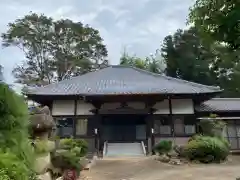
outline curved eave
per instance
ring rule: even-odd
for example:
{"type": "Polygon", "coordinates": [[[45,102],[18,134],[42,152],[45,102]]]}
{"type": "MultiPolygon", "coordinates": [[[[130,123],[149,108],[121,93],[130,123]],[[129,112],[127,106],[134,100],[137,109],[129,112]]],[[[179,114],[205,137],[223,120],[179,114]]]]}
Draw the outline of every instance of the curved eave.
{"type": "Polygon", "coordinates": [[[134,97],[134,99],[137,98],[142,97],[140,98],[148,97],[152,97],[156,98],[157,97],[166,98],[170,96],[170,97],[175,98],[190,98],[196,100],[196,102],[200,102],[208,100],[214,97],[222,92],[222,90],[219,90],[219,91],[204,93],[182,93],[176,94],[171,93],[161,94],[157,93],[153,94],[105,94],[107,95],[101,94],[88,95],[80,94],[71,95],[73,94],[66,95],[52,94],[46,94],[42,95],[38,94],[27,94],[27,97],[32,100],[41,104],[44,104],[44,102],[48,102],[54,100],[96,100],[105,99],[106,97],[111,99],[112,98],[123,97],[123,96],[127,98],[128,97],[134,97]]]}

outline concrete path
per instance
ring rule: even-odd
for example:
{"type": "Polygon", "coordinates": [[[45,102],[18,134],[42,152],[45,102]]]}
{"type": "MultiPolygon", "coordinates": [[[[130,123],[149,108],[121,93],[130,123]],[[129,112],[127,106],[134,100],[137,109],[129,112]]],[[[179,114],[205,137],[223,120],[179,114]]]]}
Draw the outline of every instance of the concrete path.
{"type": "Polygon", "coordinates": [[[240,177],[240,160],[238,164],[234,163],[227,164],[197,165],[198,164],[191,165],[187,165],[175,166],[158,162],[150,158],[129,158],[127,159],[118,159],[98,160],[97,165],[90,170],[82,173],[82,179],[89,180],[229,180],[236,180],[237,177],[240,177]]]}

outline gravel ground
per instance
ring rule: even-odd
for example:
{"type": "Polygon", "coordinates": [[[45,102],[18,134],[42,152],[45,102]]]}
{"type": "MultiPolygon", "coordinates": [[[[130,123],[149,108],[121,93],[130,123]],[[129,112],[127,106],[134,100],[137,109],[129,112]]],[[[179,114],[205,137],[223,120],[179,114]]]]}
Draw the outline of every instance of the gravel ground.
{"type": "Polygon", "coordinates": [[[237,177],[240,177],[240,156],[231,156],[228,162],[221,164],[202,165],[194,164],[188,164],[176,166],[162,163],[154,160],[148,157],[144,158],[113,159],[103,160],[98,160],[97,165],[93,167],[90,171],[84,171],[80,179],[85,180],[236,180],[237,177]]]}

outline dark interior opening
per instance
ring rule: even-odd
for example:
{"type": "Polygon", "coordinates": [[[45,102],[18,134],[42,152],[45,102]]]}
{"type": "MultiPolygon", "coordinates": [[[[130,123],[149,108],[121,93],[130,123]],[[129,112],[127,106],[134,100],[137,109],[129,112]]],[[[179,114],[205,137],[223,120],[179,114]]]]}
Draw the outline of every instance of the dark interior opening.
{"type": "Polygon", "coordinates": [[[134,115],[132,114],[128,115],[124,114],[126,115],[113,115],[103,116],[102,119],[102,130],[101,137],[102,141],[115,142],[138,142],[144,140],[146,140],[146,120],[145,122],[146,116],[144,115],[134,115]]]}

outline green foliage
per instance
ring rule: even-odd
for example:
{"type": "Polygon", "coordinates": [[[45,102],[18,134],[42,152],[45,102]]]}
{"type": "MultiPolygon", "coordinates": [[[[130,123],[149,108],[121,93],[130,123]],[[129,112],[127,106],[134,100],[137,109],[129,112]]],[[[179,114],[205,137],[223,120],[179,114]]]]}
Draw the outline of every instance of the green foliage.
{"type": "Polygon", "coordinates": [[[214,75],[210,69],[209,64],[211,62],[214,55],[208,47],[203,45],[197,31],[195,27],[191,27],[191,28],[187,30],[183,30],[179,29],[172,35],[165,37],[161,50],[163,58],[167,65],[166,70],[166,75],[194,82],[211,85],[215,83],[213,81],[214,75]]]}
{"type": "Polygon", "coordinates": [[[81,166],[80,162],[80,158],[76,156],[76,154],[70,151],[60,151],[62,152],[58,152],[52,153],[51,157],[51,161],[53,165],[55,168],[59,168],[64,170],[69,169],[73,169],[77,170],[77,172],[81,171],[83,167],[81,166]]]}
{"type": "Polygon", "coordinates": [[[16,128],[18,129],[27,127],[28,123],[27,119],[28,117],[27,105],[26,105],[21,97],[17,95],[11,90],[10,90],[8,86],[2,83],[0,83],[0,115],[1,113],[0,120],[0,131],[3,132],[11,130],[16,128]]]}
{"type": "Polygon", "coordinates": [[[172,148],[173,144],[172,146],[172,141],[162,140],[164,141],[161,141],[157,144],[155,145],[154,150],[154,151],[159,153],[162,154],[167,153],[171,151],[173,147],[172,148]]]}
{"type": "Polygon", "coordinates": [[[30,175],[29,169],[28,168],[21,159],[14,154],[10,152],[5,152],[7,153],[1,152],[0,153],[0,168],[1,170],[0,179],[2,178],[7,180],[8,179],[15,180],[24,179],[28,179],[28,178],[30,175]]]}
{"type": "Polygon", "coordinates": [[[240,30],[239,26],[240,24],[239,20],[240,14],[239,8],[240,6],[240,2],[235,0],[197,0],[194,5],[190,10],[189,18],[189,22],[192,23],[198,28],[202,35],[202,37],[208,41],[215,41],[227,43],[232,49],[239,49],[240,45],[240,36],[239,38],[240,30]]]}
{"type": "Polygon", "coordinates": [[[240,75],[240,65],[239,61],[240,57],[240,51],[238,50],[233,51],[227,45],[223,44],[217,42],[205,43],[201,35],[196,27],[191,27],[190,29],[184,30],[179,29],[172,35],[165,37],[162,46],[161,50],[163,59],[166,63],[166,75],[186,80],[203,84],[210,85],[220,86],[225,91],[220,95],[223,97],[239,97],[240,91],[240,86],[238,82],[240,75]]]}
{"type": "Polygon", "coordinates": [[[186,146],[185,145],[184,153],[188,159],[193,160],[197,160],[204,163],[218,162],[222,161],[226,159],[229,153],[229,146],[226,145],[226,142],[222,141],[221,139],[217,137],[203,136],[195,136],[194,138],[190,140],[186,146]]]}
{"type": "Polygon", "coordinates": [[[54,81],[65,79],[73,74],[76,75],[84,73],[92,70],[92,65],[98,64],[106,58],[107,54],[106,46],[103,44],[103,40],[100,36],[98,30],[94,29],[87,25],[84,25],[80,22],[74,22],[68,19],[55,20],[42,14],[31,13],[20,19],[16,19],[13,23],[9,23],[7,32],[2,34],[3,46],[5,47],[14,46],[20,48],[24,53],[26,58],[25,62],[14,69],[13,73],[18,82],[27,85],[39,85],[48,84],[54,81]]]}
{"type": "Polygon", "coordinates": [[[76,153],[76,156],[81,157],[85,156],[87,154],[88,146],[87,142],[84,140],[80,139],[64,138],[66,139],[61,139],[59,144],[60,148],[64,149],[69,150],[73,153],[76,153]]]}
{"type": "Polygon", "coordinates": [[[49,147],[48,142],[47,140],[36,140],[34,143],[35,147],[34,148],[35,153],[38,155],[43,155],[50,152],[51,148],[49,147]]]}
{"type": "Polygon", "coordinates": [[[226,138],[223,137],[223,129],[224,129],[226,125],[224,121],[214,119],[214,118],[218,117],[216,115],[212,115],[209,117],[213,119],[210,119],[201,120],[199,124],[201,129],[202,133],[201,135],[196,135],[190,138],[187,145],[185,146],[184,151],[184,155],[191,160],[196,160],[205,163],[218,162],[222,161],[226,159],[229,153],[230,147],[230,145],[226,138]]]}
{"type": "Polygon", "coordinates": [[[228,97],[239,97],[240,91],[239,79],[240,77],[240,49],[239,51],[240,43],[240,30],[239,26],[240,10],[239,12],[240,1],[230,0],[196,0],[195,4],[190,10],[189,19],[189,23],[192,23],[197,28],[203,42],[211,47],[211,51],[215,54],[215,58],[212,58],[211,64],[211,68],[215,74],[215,80],[220,87],[225,90],[221,96],[228,97]]]}
{"type": "Polygon", "coordinates": [[[223,131],[226,126],[226,123],[225,122],[220,120],[215,120],[214,118],[212,119],[204,119],[199,122],[199,125],[201,129],[203,135],[207,136],[211,136],[213,137],[217,136],[218,137],[222,137],[223,131]]]}
{"type": "Polygon", "coordinates": [[[0,180],[11,180],[9,176],[8,177],[8,173],[6,169],[0,169],[0,180]]]}
{"type": "Polygon", "coordinates": [[[120,65],[125,65],[129,66],[134,67],[145,70],[155,73],[161,74],[163,73],[165,68],[165,64],[160,55],[159,51],[155,51],[157,52],[155,54],[150,56],[151,57],[147,57],[144,59],[134,56],[132,56],[128,55],[125,51],[122,55],[120,59],[120,65]]]}
{"type": "MultiPolygon", "coordinates": [[[[3,170],[2,173],[5,171],[9,172],[16,173],[16,176],[22,177],[26,175],[29,176],[32,171],[34,160],[34,154],[30,142],[28,138],[28,111],[27,106],[22,98],[15,93],[6,85],[0,82],[0,143],[0,156],[3,170]],[[13,166],[9,166],[12,165],[15,163],[19,165],[13,166]],[[24,168],[20,170],[19,168],[24,168]],[[6,167],[7,169],[3,169],[6,167]]],[[[30,179],[26,177],[22,179],[30,179]]],[[[12,173],[11,176],[15,176],[12,173]]]]}

